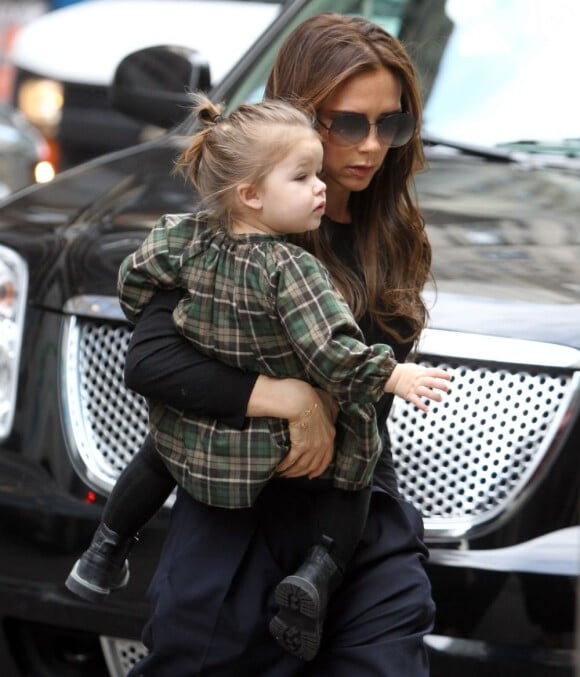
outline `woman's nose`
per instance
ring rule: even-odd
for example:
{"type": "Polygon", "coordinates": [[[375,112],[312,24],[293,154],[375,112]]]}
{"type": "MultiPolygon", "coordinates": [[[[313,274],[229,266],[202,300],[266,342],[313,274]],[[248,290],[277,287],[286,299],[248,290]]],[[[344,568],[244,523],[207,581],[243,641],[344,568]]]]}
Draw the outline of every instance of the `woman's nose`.
{"type": "Polygon", "coordinates": [[[358,144],[359,148],[369,151],[374,151],[378,149],[383,149],[384,147],[379,140],[378,131],[376,125],[371,125],[368,133],[366,137],[358,144]]]}

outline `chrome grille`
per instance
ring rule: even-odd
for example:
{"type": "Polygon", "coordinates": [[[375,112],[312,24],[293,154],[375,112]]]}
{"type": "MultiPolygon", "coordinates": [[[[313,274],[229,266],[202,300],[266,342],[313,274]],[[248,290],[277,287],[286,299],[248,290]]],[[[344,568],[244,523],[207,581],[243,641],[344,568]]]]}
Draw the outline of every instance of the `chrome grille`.
{"type": "Polygon", "coordinates": [[[491,518],[518,495],[544,456],[550,442],[555,436],[568,400],[571,382],[571,375],[551,375],[545,372],[519,368],[512,369],[462,365],[422,360],[424,364],[446,368],[453,376],[452,390],[440,404],[431,404],[429,413],[424,413],[396,398],[391,413],[389,427],[401,493],[420,510],[426,521],[447,519],[451,525],[454,520],[469,520],[474,524],[491,518]]]}
{"type": "Polygon", "coordinates": [[[125,387],[123,380],[123,368],[131,332],[127,325],[90,320],[80,320],[70,317],[65,335],[65,388],[65,418],[68,428],[69,446],[73,461],[87,483],[99,490],[110,491],[118,475],[138,449],[147,432],[147,407],[145,399],[125,387]]]}
{"type": "Polygon", "coordinates": [[[101,635],[100,640],[101,646],[110,677],[125,677],[140,659],[147,655],[147,649],[141,642],[134,640],[129,640],[101,635]]]}
{"type": "MultiPolygon", "coordinates": [[[[494,519],[521,495],[533,474],[549,454],[578,385],[572,369],[542,369],[496,363],[478,363],[462,358],[461,363],[430,356],[422,362],[449,368],[453,376],[452,391],[440,405],[432,405],[426,415],[396,397],[389,424],[395,462],[402,495],[416,506],[425,518],[426,531],[432,536],[458,536],[477,525],[494,519]]],[[[77,470],[88,484],[107,493],[121,470],[135,453],[147,430],[147,413],[145,400],[124,388],[122,373],[130,332],[125,324],[93,318],[79,320],[73,316],[69,320],[64,343],[65,408],[71,457],[77,470]]]]}

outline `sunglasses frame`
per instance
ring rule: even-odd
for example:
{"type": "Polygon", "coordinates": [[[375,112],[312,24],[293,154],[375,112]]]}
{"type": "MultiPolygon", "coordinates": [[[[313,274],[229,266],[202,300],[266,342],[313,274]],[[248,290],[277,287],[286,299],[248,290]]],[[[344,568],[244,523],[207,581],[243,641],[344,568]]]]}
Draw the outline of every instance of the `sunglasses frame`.
{"type": "Polygon", "coordinates": [[[415,118],[410,112],[402,111],[397,111],[384,115],[375,122],[370,122],[364,114],[360,113],[351,113],[347,112],[337,114],[331,121],[330,125],[326,125],[320,118],[316,117],[317,123],[323,127],[328,133],[330,139],[334,133],[334,138],[338,137],[345,141],[345,139],[338,133],[332,129],[335,122],[342,118],[352,118],[363,119],[367,125],[367,131],[361,138],[355,141],[346,143],[334,140],[336,144],[345,147],[351,147],[356,145],[367,139],[373,126],[377,128],[377,139],[380,144],[392,148],[402,147],[411,141],[416,131],[416,122],[415,118]],[[401,144],[393,145],[383,141],[379,132],[379,126],[386,121],[396,117],[402,117],[413,121],[413,130],[408,140],[401,144]]]}

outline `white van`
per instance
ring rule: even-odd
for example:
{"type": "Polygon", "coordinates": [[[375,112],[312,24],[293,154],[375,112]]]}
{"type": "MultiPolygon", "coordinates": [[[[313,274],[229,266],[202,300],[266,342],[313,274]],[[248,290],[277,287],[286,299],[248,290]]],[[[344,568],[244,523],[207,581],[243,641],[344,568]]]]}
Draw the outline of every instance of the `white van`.
{"type": "Polygon", "coordinates": [[[139,143],[150,130],[111,108],[108,98],[108,90],[117,66],[127,54],[143,48],[159,45],[180,45],[197,50],[200,62],[206,61],[209,70],[202,82],[204,88],[216,85],[279,13],[281,3],[263,0],[87,0],[45,14],[25,25],[15,38],[9,57],[15,69],[12,102],[32,124],[39,128],[51,144],[58,167],[62,169],[103,153],[139,143]]]}

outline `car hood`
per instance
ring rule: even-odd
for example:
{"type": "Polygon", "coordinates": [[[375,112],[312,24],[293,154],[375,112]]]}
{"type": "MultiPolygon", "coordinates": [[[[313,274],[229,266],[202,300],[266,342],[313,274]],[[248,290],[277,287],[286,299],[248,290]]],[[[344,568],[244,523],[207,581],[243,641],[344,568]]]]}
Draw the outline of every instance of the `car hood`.
{"type": "Polygon", "coordinates": [[[429,169],[418,177],[417,187],[433,251],[433,283],[426,292],[431,310],[430,325],[437,328],[547,341],[579,347],[580,341],[580,172],[564,169],[532,168],[527,164],[489,162],[463,156],[448,158],[435,155],[430,158],[429,169]]]}
{"type": "MultiPolygon", "coordinates": [[[[418,176],[417,187],[433,250],[434,285],[425,290],[430,308],[430,327],[558,343],[580,349],[580,288],[579,253],[580,175],[562,170],[525,170],[515,164],[500,164],[461,156],[430,158],[429,169],[418,176]]],[[[157,142],[101,158],[59,175],[53,184],[24,189],[0,208],[0,242],[19,251],[28,262],[30,274],[29,302],[61,311],[70,298],[85,295],[115,296],[117,271],[121,260],[139,245],[149,228],[161,214],[187,212],[195,207],[195,197],[184,181],[170,174],[175,151],[165,143],[157,142]]]]}

